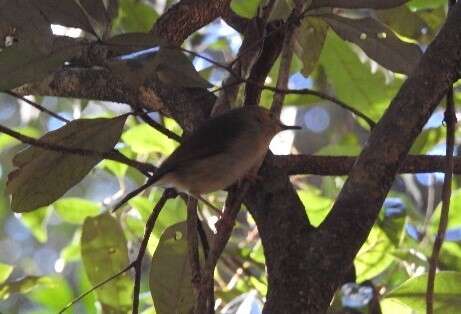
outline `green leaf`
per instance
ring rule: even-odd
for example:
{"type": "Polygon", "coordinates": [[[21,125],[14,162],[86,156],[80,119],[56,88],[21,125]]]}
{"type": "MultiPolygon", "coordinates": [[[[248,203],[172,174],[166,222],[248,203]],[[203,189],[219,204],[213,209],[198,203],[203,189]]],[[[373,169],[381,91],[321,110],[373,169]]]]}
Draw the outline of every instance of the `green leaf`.
{"type": "Polygon", "coordinates": [[[309,220],[312,225],[316,227],[320,225],[330,211],[333,204],[333,200],[329,198],[322,195],[320,190],[310,186],[297,191],[298,195],[306,210],[309,220]]]}
{"type": "Polygon", "coordinates": [[[40,283],[45,283],[49,279],[46,277],[28,276],[18,280],[10,282],[6,282],[0,285],[0,300],[4,300],[9,298],[13,293],[17,293],[26,294],[34,288],[40,283]]]}
{"type": "Polygon", "coordinates": [[[391,254],[389,254],[394,247],[384,232],[378,227],[374,225],[366,241],[356,256],[354,263],[357,275],[357,282],[360,282],[371,279],[378,275],[386,269],[393,262],[393,258],[391,254]]]}
{"type": "Polygon", "coordinates": [[[401,7],[386,10],[382,10],[376,11],[376,15],[383,23],[387,25],[393,30],[399,34],[405,37],[420,40],[424,34],[423,30],[429,30],[429,25],[416,13],[412,11],[406,6],[399,6],[401,7]]]}
{"type": "Polygon", "coordinates": [[[77,224],[81,224],[85,220],[87,216],[95,216],[99,214],[101,206],[97,203],[83,199],[79,198],[65,198],[59,200],[53,204],[57,214],[65,221],[71,223],[77,224]]]}
{"type": "MultiPolygon", "coordinates": [[[[82,260],[85,268],[86,273],[92,285],[95,285],[113,275],[126,267],[129,263],[127,242],[122,229],[118,221],[109,214],[105,213],[95,217],[89,217],[85,219],[82,230],[81,249],[82,260]]],[[[128,311],[131,307],[132,281],[128,274],[124,273],[109,282],[97,290],[98,299],[104,304],[122,311],[128,311]]]]}
{"type": "Polygon", "coordinates": [[[331,14],[322,16],[323,18],[340,37],[357,45],[372,59],[393,72],[402,73],[409,75],[413,70],[417,64],[422,54],[421,49],[415,44],[408,43],[400,40],[391,30],[372,18],[352,19],[331,14]]]}
{"type": "MultiPolygon", "coordinates": [[[[434,313],[457,314],[461,306],[461,285],[459,284],[461,281],[461,272],[443,271],[437,273],[435,281],[434,300],[434,313]]],[[[427,274],[425,274],[420,276],[409,279],[401,285],[388,293],[385,297],[386,299],[405,304],[418,313],[425,313],[426,309],[427,274]]]]}
{"type": "Polygon", "coordinates": [[[13,270],[14,267],[13,266],[1,263],[0,264],[0,284],[3,284],[7,279],[13,270]]]}
{"type": "Polygon", "coordinates": [[[401,84],[400,80],[396,78],[391,82],[387,84],[383,74],[379,71],[373,74],[367,64],[362,64],[357,56],[351,49],[349,45],[340,39],[337,35],[332,32],[328,32],[327,39],[321,55],[320,61],[327,75],[327,79],[332,85],[337,97],[338,98],[354,108],[366,114],[374,120],[378,120],[392,99],[401,84]]]}
{"type": "Polygon", "coordinates": [[[150,273],[150,291],[155,304],[156,313],[160,314],[179,313],[189,313],[194,305],[195,299],[192,286],[192,276],[187,253],[187,244],[186,223],[184,222],[172,226],[165,230],[161,238],[158,246],[153,256],[150,273]]]}
{"type": "Polygon", "coordinates": [[[292,11],[294,7],[293,0],[276,0],[273,9],[272,9],[269,17],[269,21],[278,20],[286,20],[292,11]]]}
{"type": "Polygon", "coordinates": [[[257,15],[258,6],[260,5],[261,1],[262,0],[247,1],[249,0],[232,0],[230,5],[232,10],[239,15],[244,17],[251,18],[257,15]]]}
{"type": "Polygon", "coordinates": [[[315,154],[321,156],[355,156],[359,155],[362,148],[360,142],[355,134],[350,133],[343,136],[335,143],[334,142],[319,149],[315,154]]]}
{"type": "Polygon", "coordinates": [[[448,2],[444,0],[413,0],[408,2],[408,7],[413,10],[419,10],[424,9],[437,8],[441,6],[445,6],[448,2]]]}
{"type": "MultiPolygon", "coordinates": [[[[37,147],[31,147],[15,155],[12,163],[18,168],[8,175],[7,191],[12,194],[12,209],[16,212],[25,212],[34,210],[40,207],[48,205],[56,200],[77,183],[102,159],[98,156],[92,155],[84,156],[45,150],[37,147]]],[[[75,120],[58,129],[43,136],[39,140],[71,148],[87,149],[102,152],[110,152],[118,141],[126,119],[126,114],[117,118],[109,119],[104,118],[75,120]]]]}
{"type": "Polygon", "coordinates": [[[60,277],[48,277],[44,283],[40,285],[39,289],[33,289],[30,293],[28,297],[34,301],[46,307],[49,312],[56,313],[60,310],[73,299],[73,295],[72,290],[68,282],[64,278],[60,277]]]}
{"type": "Polygon", "coordinates": [[[302,20],[301,25],[297,30],[295,34],[295,51],[296,53],[303,63],[303,67],[302,72],[304,76],[308,77],[317,65],[325,40],[329,26],[320,18],[312,17],[307,17],[302,20]]]}
{"type": "MultiPolygon", "coordinates": [[[[447,229],[456,228],[461,228],[461,189],[452,190],[452,194],[450,200],[450,208],[449,212],[447,229]]],[[[442,205],[442,201],[440,201],[432,216],[430,222],[431,230],[434,235],[437,231],[439,224],[442,205]]]]}
{"type": "Polygon", "coordinates": [[[47,226],[48,218],[51,212],[51,207],[46,206],[29,213],[21,213],[20,218],[21,222],[31,231],[34,236],[39,242],[44,243],[47,241],[47,226]]]}
{"type": "Polygon", "coordinates": [[[117,18],[114,22],[114,27],[121,29],[125,32],[148,32],[152,27],[159,16],[152,6],[146,3],[135,0],[119,0],[119,14],[117,18]]]}
{"type": "Polygon", "coordinates": [[[134,152],[139,154],[150,153],[160,153],[166,155],[170,155],[177,146],[176,142],[168,138],[164,135],[146,124],[140,124],[131,128],[122,134],[122,139],[134,152]]]}

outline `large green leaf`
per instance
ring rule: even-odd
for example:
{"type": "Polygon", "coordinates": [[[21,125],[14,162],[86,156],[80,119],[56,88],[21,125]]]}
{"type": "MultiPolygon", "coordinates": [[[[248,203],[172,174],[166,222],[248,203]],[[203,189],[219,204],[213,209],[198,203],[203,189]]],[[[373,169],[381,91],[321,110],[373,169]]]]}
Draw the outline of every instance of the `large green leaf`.
{"type": "Polygon", "coordinates": [[[312,8],[328,7],[354,9],[365,8],[381,9],[390,8],[396,7],[403,4],[410,0],[385,0],[387,1],[379,0],[346,0],[348,1],[340,0],[312,0],[312,8]]]}
{"type": "Polygon", "coordinates": [[[340,37],[357,45],[371,58],[389,70],[400,73],[410,74],[417,64],[422,54],[421,49],[415,44],[408,43],[401,40],[389,29],[374,19],[372,18],[352,19],[331,14],[322,16],[323,18],[340,37]]]}
{"type": "MultiPolygon", "coordinates": [[[[31,147],[15,155],[13,163],[18,168],[8,176],[7,191],[12,194],[12,209],[17,212],[27,212],[52,203],[78,182],[100,161],[101,157],[93,155],[78,155],[61,152],[50,151],[35,147],[31,147]]],[[[111,119],[102,118],[74,120],[61,128],[48,133],[39,140],[71,148],[87,149],[102,152],[108,152],[112,150],[120,136],[126,119],[126,115],[111,119]]]]}
{"type": "Polygon", "coordinates": [[[302,71],[303,75],[308,76],[314,69],[316,67],[324,44],[328,29],[328,25],[320,18],[312,17],[308,17],[303,19],[300,26],[295,33],[295,52],[301,60],[303,64],[303,67],[302,71]]]}
{"type": "Polygon", "coordinates": [[[366,114],[375,120],[379,119],[382,114],[399,88],[401,81],[396,78],[389,83],[386,82],[384,74],[379,71],[372,73],[370,67],[366,64],[361,63],[357,55],[351,49],[349,45],[332,32],[328,32],[327,39],[321,55],[320,61],[327,75],[327,79],[332,85],[337,97],[356,109],[366,114]]]}
{"type": "MultiPolygon", "coordinates": [[[[435,281],[434,300],[434,313],[453,314],[458,314],[461,307],[461,272],[443,271],[437,273],[435,281]]],[[[390,300],[395,302],[402,303],[412,308],[417,313],[425,313],[426,305],[427,273],[420,276],[412,278],[405,282],[400,286],[391,291],[385,296],[386,300],[390,300]]]]}
{"type": "Polygon", "coordinates": [[[162,236],[152,259],[150,274],[150,289],[157,314],[184,313],[189,313],[194,305],[195,299],[192,286],[192,276],[187,254],[187,246],[186,223],[184,222],[172,226],[165,230],[162,236]]]}
{"type": "Polygon", "coordinates": [[[390,254],[392,249],[394,248],[391,242],[384,232],[378,227],[374,225],[366,241],[356,256],[354,263],[357,275],[357,282],[360,282],[371,279],[378,275],[386,269],[392,263],[393,259],[392,255],[390,254]]]}
{"type": "MultiPolygon", "coordinates": [[[[448,219],[448,223],[447,227],[448,229],[453,228],[461,228],[461,189],[453,190],[450,200],[450,207],[448,219]]],[[[441,201],[438,205],[431,218],[431,229],[434,234],[436,233],[440,220],[440,218],[442,203],[441,201]]]]}
{"type": "Polygon", "coordinates": [[[77,224],[81,224],[87,216],[96,216],[100,211],[101,206],[97,203],[83,199],[79,198],[63,198],[54,203],[53,205],[57,213],[64,221],[77,224]]]}
{"type": "MultiPolygon", "coordinates": [[[[118,221],[109,214],[105,213],[95,217],[89,217],[85,219],[82,230],[81,247],[81,254],[86,273],[93,286],[108,278],[121,270],[129,264],[127,242],[122,229],[118,221]]],[[[132,280],[126,272],[109,282],[97,290],[97,295],[100,302],[108,306],[119,310],[120,313],[125,313],[131,307],[132,293],[132,280]]]]}
{"type": "Polygon", "coordinates": [[[412,11],[406,6],[399,6],[401,7],[385,10],[380,10],[376,12],[376,16],[385,24],[389,26],[394,31],[403,36],[414,39],[421,39],[425,34],[424,32],[429,30],[429,26],[427,24],[417,13],[412,11]]]}

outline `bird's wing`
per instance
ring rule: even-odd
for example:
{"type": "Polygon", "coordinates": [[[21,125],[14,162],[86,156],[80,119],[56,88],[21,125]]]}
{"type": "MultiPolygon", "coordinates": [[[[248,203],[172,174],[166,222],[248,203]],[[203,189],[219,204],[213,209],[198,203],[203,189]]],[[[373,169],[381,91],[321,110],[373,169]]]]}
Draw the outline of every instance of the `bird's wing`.
{"type": "Polygon", "coordinates": [[[185,167],[194,160],[201,159],[221,153],[225,152],[230,144],[241,135],[242,126],[246,121],[238,110],[233,110],[207,121],[192,134],[188,137],[184,139],[183,143],[164,161],[158,170],[159,175],[161,176],[177,168],[185,167]]]}

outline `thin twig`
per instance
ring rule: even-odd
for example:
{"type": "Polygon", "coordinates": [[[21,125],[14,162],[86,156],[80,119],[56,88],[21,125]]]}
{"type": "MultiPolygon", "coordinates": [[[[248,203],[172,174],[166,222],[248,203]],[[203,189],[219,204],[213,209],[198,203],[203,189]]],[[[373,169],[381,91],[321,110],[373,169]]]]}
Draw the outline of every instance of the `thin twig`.
{"type": "Polygon", "coordinates": [[[188,257],[192,275],[192,285],[197,296],[199,291],[200,281],[201,276],[200,273],[199,247],[198,234],[198,223],[197,204],[197,200],[193,197],[189,195],[187,206],[187,231],[188,253],[188,257]]]}
{"type": "MultiPolygon", "coordinates": [[[[286,94],[280,91],[287,88],[290,73],[290,69],[293,56],[294,44],[294,38],[295,30],[296,26],[292,23],[287,23],[285,31],[285,38],[284,36],[283,46],[280,58],[281,58],[278,76],[277,80],[276,87],[279,91],[273,96],[273,101],[271,107],[271,111],[275,113],[278,117],[280,115],[282,108],[285,95],[286,94]]],[[[293,10],[289,20],[296,15],[296,10],[293,10]]]]}
{"type": "Polygon", "coordinates": [[[178,135],[167,128],[150,117],[147,113],[143,112],[142,111],[139,115],[139,116],[142,120],[161,133],[165,135],[169,138],[174,140],[178,142],[181,142],[182,140],[181,136],[178,135]]]}
{"type": "Polygon", "coordinates": [[[223,251],[231,235],[237,215],[244,197],[250,186],[249,182],[244,182],[242,186],[236,192],[234,191],[229,192],[226,202],[224,212],[221,218],[216,225],[217,232],[215,237],[213,238],[210,249],[201,273],[202,279],[201,277],[200,289],[195,310],[195,314],[212,313],[214,306],[214,293],[213,285],[214,281],[213,276],[217,262],[223,251]]]}
{"type": "Polygon", "coordinates": [[[173,197],[169,190],[165,190],[157,203],[151,213],[146,224],[144,235],[136,260],[132,263],[135,271],[135,278],[133,292],[132,314],[137,314],[139,306],[139,298],[141,282],[141,270],[142,262],[148,243],[149,239],[158,217],[167,200],[173,197]]]}
{"type": "Polygon", "coordinates": [[[6,127],[0,124],[0,132],[8,135],[18,140],[23,143],[27,144],[47,150],[63,153],[72,154],[82,156],[94,156],[98,157],[102,159],[107,159],[116,161],[127,165],[135,168],[145,175],[149,175],[149,172],[155,171],[155,167],[149,164],[136,161],[129,158],[125,156],[116,150],[112,150],[108,152],[105,152],[79,148],[68,147],[33,138],[22,134],[6,127]]]}
{"type": "Polygon", "coordinates": [[[444,120],[447,128],[446,149],[446,166],[442,190],[442,203],[439,224],[431,256],[429,260],[429,267],[426,297],[427,306],[426,311],[427,314],[434,314],[434,294],[436,271],[440,252],[444,239],[445,233],[447,228],[451,194],[452,180],[454,165],[453,157],[455,137],[456,120],[456,116],[453,93],[453,88],[450,87],[447,94],[447,107],[444,120]]]}
{"type": "Polygon", "coordinates": [[[27,103],[38,110],[45,113],[65,123],[67,123],[71,121],[63,117],[52,111],[51,111],[44,107],[14,92],[10,91],[6,91],[5,93],[11,96],[21,100],[27,103]]]}
{"type": "Polygon", "coordinates": [[[114,274],[97,284],[87,291],[86,291],[74,299],[63,308],[59,311],[59,314],[63,313],[68,309],[81,300],[89,294],[112,280],[126,272],[133,267],[134,267],[134,261],[117,273],[114,274]]]}

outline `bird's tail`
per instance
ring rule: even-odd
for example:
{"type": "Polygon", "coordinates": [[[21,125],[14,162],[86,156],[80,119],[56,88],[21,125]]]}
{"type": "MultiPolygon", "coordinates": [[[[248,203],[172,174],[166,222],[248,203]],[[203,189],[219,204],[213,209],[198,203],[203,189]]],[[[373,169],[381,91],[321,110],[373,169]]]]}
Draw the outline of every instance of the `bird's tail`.
{"type": "Polygon", "coordinates": [[[151,176],[146,183],[134,190],[130,192],[114,206],[112,212],[114,212],[122,206],[131,199],[136,196],[147,188],[152,185],[157,181],[158,181],[159,177],[155,175],[151,176]]]}

